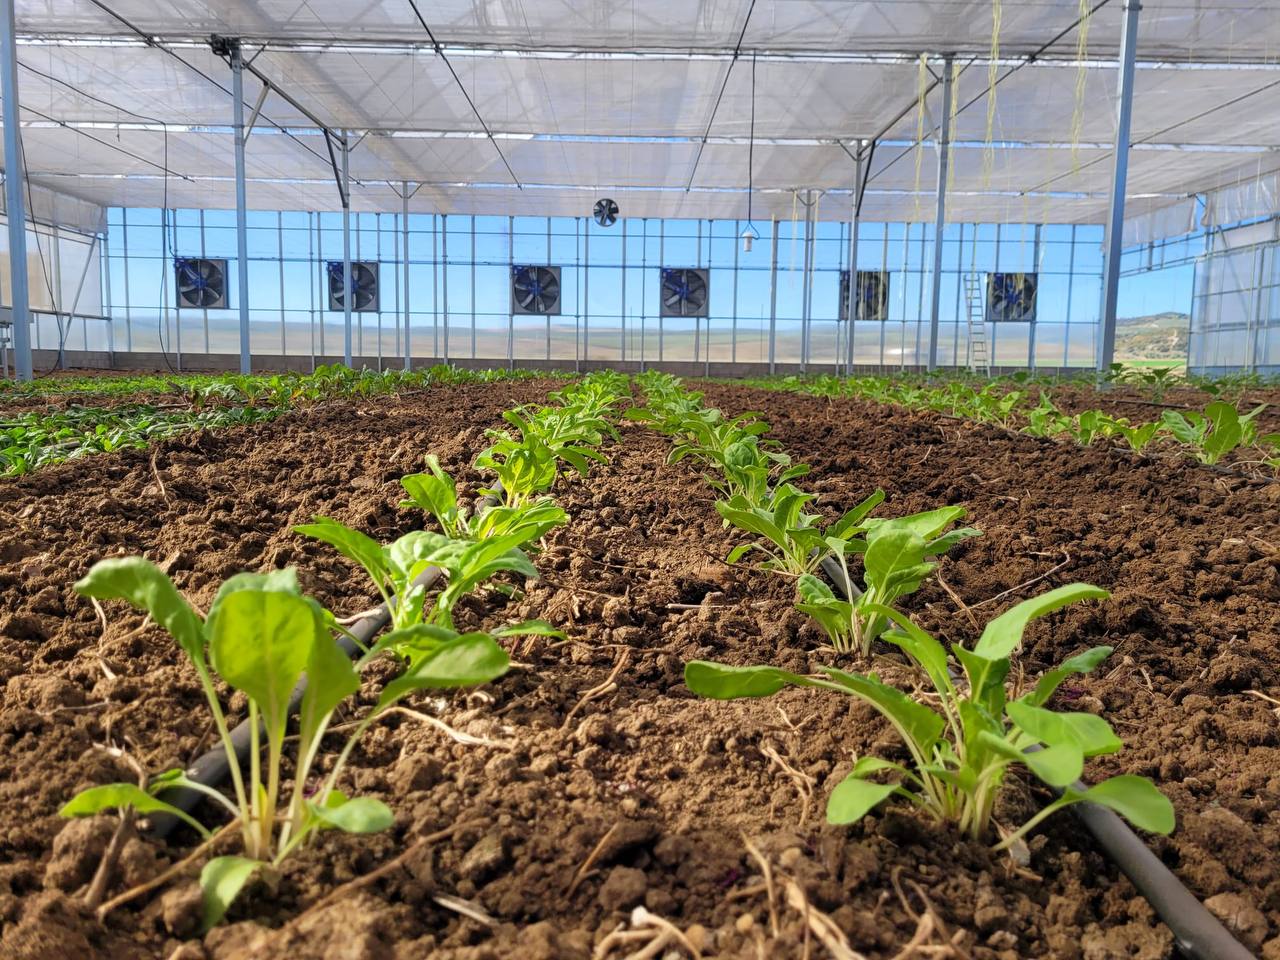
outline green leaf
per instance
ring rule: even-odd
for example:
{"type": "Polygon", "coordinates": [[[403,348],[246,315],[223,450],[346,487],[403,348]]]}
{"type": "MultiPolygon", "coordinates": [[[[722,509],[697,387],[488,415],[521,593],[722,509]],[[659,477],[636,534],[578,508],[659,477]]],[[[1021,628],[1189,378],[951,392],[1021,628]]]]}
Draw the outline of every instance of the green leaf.
{"type": "Polygon", "coordinates": [[[509,665],[509,655],[487,634],[476,632],[461,635],[413,662],[403,674],[385,686],[374,710],[381,710],[412,691],[424,689],[448,689],[485,683],[505,673],[509,665]]]}
{"type": "Polygon", "coordinates": [[[1123,748],[1123,743],[1118,737],[1109,723],[1103,717],[1083,712],[1068,712],[1057,714],[1069,727],[1080,746],[1085,757],[1113,754],[1123,748]]]}
{"type": "Polygon", "coordinates": [[[721,700],[769,696],[779,691],[789,683],[801,685],[812,685],[808,678],[772,667],[764,666],[733,666],[712,662],[695,660],[686,664],[684,674],[686,686],[697,695],[721,700]]]}
{"type": "Polygon", "coordinates": [[[835,594],[827,584],[812,574],[804,574],[797,579],[797,591],[803,600],[809,604],[819,604],[836,601],[835,594]]]}
{"type": "Polygon", "coordinates": [[[868,702],[893,724],[905,741],[922,757],[930,757],[933,746],[945,727],[945,720],[941,715],[898,690],[883,683],[874,677],[842,671],[831,667],[824,667],[823,671],[837,684],[868,702]]]}
{"type": "Polygon", "coordinates": [[[1039,618],[1077,601],[1089,599],[1101,599],[1109,596],[1108,592],[1092,585],[1074,582],[1019,603],[987,624],[979,640],[971,652],[984,660],[998,660],[1007,658],[1021,643],[1024,630],[1032,619],[1039,618]]]}
{"type": "Polygon", "coordinates": [[[1118,813],[1135,826],[1148,832],[1167,835],[1175,828],[1176,820],[1172,803],[1148,779],[1132,775],[1120,775],[1101,782],[1091,787],[1082,794],[1071,791],[1070,796],[1108,807],[1118,813]]]}
{"type": "Polygon", "coordinates": [[[220,922],[232,903],[255,872],[262,866],[262,862],[239,856],[222,856],[209,861],[201,871],[200,883],[203,901],[202,912],[202,930],[207,931],[220,922]]]}
{"type": "Polygon", "coordinates": [[[307,666],[316,641],[332,643],[313,602],[300,596],[272,591],[242,590],[226,596],[211,610],[208,626],[212,662],[219,675],[232,687],[247,694],[258,706],[269,734],[281,732],[287,717],[287,706],[291,693],[307,666]]]}
{"type": "Polygon", "coordinates": [[[863,779],[855,773],[850,773],[829,794],[826,816],[829,823],[836,824],[846,824],[858,821],[890,796],[900,789],[897,784],[883,784],[863,779]]]}
{"type": "Polygon", "coordinates": [[[1021,699],[1034,706],[1041,706],[1049,700],[1060,685],[1069,675],[1089,673],[1108,657],[1113,650],[1111,646],[1096,646],[1066,660],[1056,668],[1043,675],[1032,692],[1021,699]]]}
{"type": "Polygon", "coordinates": [[[388,570],[386,554],[380,544],[363,534],[327,517],[317,516],[314,523],[294,526],[294,531],[330,544],[342,554],[360,565],[374,581],[376,586],[381,590],[387,578],[388,570]]]}
{"type": "Polygon", "coordinates": [[[855,529],[885,498],[885,493],[882,489],[878,489],[859,504],[842,515],[827,531],[828,535],[847,540],[847,535],[855,529]]]}
{"type": "Polygon", "coordinates": [[[320,627],[316,632],[305,668],[307,684],[300,706],[299,717],[299,740],[301,752],[305,752],[328,717],[340,702],[359,689],[359,677],[349,658],[325,628],[320,627]]]}
{"type": "Polygon", "coordinates": [[[521,636],[529,635],[550,637],[563,640],[568,638],[565,633],[544,620],[538,619],[530,619],[506,626],[494,632],[493,636],[498,637],[521,636]]]}
{"type": "Polygon", "coordinates": [[[206,839],[212,834],[184,810],[158,799],[136,785],[124,783],[115,783],[88,788],[75,796],[59,810],[59,816],[75,818],[95,815],[105,810],[131,807],[141,814],[159,813],[170,814],[179,818],[194,828],[206,839]]]}
{"type": "Polygon", "coordinates": [[[203,622],[169,579],[156,565],[141,557],[103,559],[95,564],[85,577],[75,583],[74,588],[80,594],[98,599],[125,599],[136,607],[146,610],[156,622],[164,626],[188,656],[200,663],[204,662],[203,622]]]}
{"type": "Polygon", "coordinates": [[[387,805],[376,799],[368,797],[360,797],[348,800],[338,797],[338,804],[327,803],[323,806],[310,801],[307,805],[310,813],[324,824],[348,833],[369,834],[389,829],[394,823],[394,815],[387,805]]]}

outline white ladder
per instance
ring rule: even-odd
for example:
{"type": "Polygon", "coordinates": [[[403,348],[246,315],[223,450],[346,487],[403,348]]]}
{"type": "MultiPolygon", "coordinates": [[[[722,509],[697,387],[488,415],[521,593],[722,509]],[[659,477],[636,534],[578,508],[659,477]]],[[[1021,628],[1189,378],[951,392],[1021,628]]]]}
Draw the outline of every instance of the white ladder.
{"type": "Polygon", "coordinates": [[[986,327],[986,292],[982,274],[966,274],[964,279],[965,287],[967,331],[966,364],[970,370],[990,377],[990,369],[987,346],[986,327]]]}

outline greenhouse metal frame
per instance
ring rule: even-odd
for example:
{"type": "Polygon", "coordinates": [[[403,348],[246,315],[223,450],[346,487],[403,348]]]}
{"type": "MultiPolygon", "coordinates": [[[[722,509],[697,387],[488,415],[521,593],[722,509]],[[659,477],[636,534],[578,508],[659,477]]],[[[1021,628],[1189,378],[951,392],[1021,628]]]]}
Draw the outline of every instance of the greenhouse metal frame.
{"type": "MultiPolygon", "coordinates": [[[[1089,361],[1100,369],[1113,362],[1118,289],[1141,251],[1184,237],[1199,245],[1188,357],[1193,368],[1271,370],[1280,365],[1274,226],[1277,208],[1276,99],[1280,26],[1265,3],[1108,0],[1092,3],[980,2],[854,4],[822,0],[696,8],[670,3],[568,7],[528,2],[511,9],[469,4],[378,4],[356,11],[325,1],[277,16],[256,4],[74,0],[54,5],[8,1],[1,15],[5,117],[22,112],[21,126],[5,124],[6,201],[10,258],[29,267],[2,278],[19,377],[33,374],[32,343],[46,362],[49,348],[32,313],[64,332],[81,323],[81,361],[127,365],[183,362],[180,319],[159,357],[132,350],[129,270],[113,284],[111,263],[131,254],[108,225],[106,210],[237,210],[233,281],[240,370],[326,358],[386,365],[388,350],[360,351],[361,318],[343,311],[340,343],[292,350],[285,336],[284,253],[280,252],[279,352],[256,345],[250,303],[249,211],[341,211],[344,289],[351,287],[351,216],[389,215],[405,252],[378,257],[397,304],[392,354],[403,364],[458,359],[534,363],[517,348],[517,320],[508,315],[506,350],[417,350],[423,329],[403,319],[401,302],[430,303],[436,337],[451,324],[443,292],[411,282],[413,261],[428,263],[432,285],[447,286],[453,264],[469,264],[470,279],[496,259],[447,253],[408,253],[412,218],[469,219],[473,252],[477,217],[508,217],[509,268],[517,263],[518,218],[572,218],[581,225],[579,332],[571,356],[556,356],[548,319],[543,363],[668,363],[618,329],[616,356],[593,356],[592,335],[610,321],[588,301],[591,276],[601,267],[635,278],[626,257],[591,256],[590,204],[611,196],[623,209],[615,233],[678,220],[749,227],[774,249],[781,227],[801,236],[800,355],[783,359],[777,342],[779,266],[772,258],[768,290],[741,304],[735,255],[732,307],[695,330],[696,351],[675,361],[731,372],[740,361],[738,324],[770,302],[766,369],[963,365],[963,266],[948,267],[948,243],[963,246],[965,223],[1035,231],[1051,225],[1101,232],[1101,267],[1079,273],[1097,284],[1097,305],[1068,281],[1066,324],[1091,327],[1089,361]],[[862,238],[872,225],[903,224],[904,247],[920,243],[919,262],[875,263],[917,293],[915,310],[889,333],[857,319],[846,330],[828,304],[814,308],[815,276],[831,286],[815,259],[823,228],[837,222],[850,276],[865,264],[862,238]],[[89,249],[79,277],[51,254],[74,242],[89,249]],[[1239,275],[1244,243],[1257,245],[1245,278],[1239,275]],[[859,326],[881,345],[862,353],[859,326]],[[710,346],[728,328],[727,357],[710,346]]],[[[1045,366],[1031,321],[1026,354],[998,366],[1045,366]]],[[[186,351],[191,364],[222,365],[220,353],[186,351]]],[[[75,338],[60,332],[53,347],[63,360],[75,338]]],[[[468,339],[476,340],[476,296],[470,297],[468,339]]],[[[658,320],[643,303],[631,319],[658,320]]]]}

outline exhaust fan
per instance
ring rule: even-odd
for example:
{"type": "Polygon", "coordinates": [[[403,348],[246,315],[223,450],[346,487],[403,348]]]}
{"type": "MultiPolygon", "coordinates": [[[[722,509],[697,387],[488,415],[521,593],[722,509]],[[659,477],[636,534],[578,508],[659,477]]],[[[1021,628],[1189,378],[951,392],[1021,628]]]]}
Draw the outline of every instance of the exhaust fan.
{"type": "Polygon", "coordinates": [[[556,266],[518,265],[512,267],[511,294],[511,312],[515,315],[560,315],[561,268],[556,266]]]}
{"type": "Polygon", "coordinates": [[[988,273],[986,319],[992,322],[1030,322],[1036,319],[1037,273],[1010,272],[1006,273],[988,273]]]}
{"type": "MultiPolygon", "coordinates": [[[[889,292],[889,273],[885,271],[866,271],[858,270],[857,274],[856,309],[856,319],[860,321],[887,321],[889,292]]],[[[848,321],[849,293],[849,270],[842,270],[840,277],[839,306],[839,321],[848,321]]]]}
{"type": "Polygon", "coordinates": [[[177,292],[177,305],[179,309],[227,309],[226,282],[228,261],[224,259],[190,258],[179,257],[174,259],[175,277],[175,288],[177,292]]]}
{"type": "Polygon", "coordinates": [[[619,214],[619,206],[612,198],[602,198],[595,203],[593,217],[600,226],[609,227],[615,223],[619,214]]]}
{"type": "Polygon", "coordinates": [[[661,294],[660,317],[707,317],[709,301],[709,270],[704,268],[663,268],[661,272],[661,294]]]}
{"type": "MultiPolygon", "coordinates": [[[[379,308],[379,263],[371,261],[352,261],[350,265],[353,294],[351,301],[352,312],[377,312],[379,308]]],[[[328,261],[326,266],[328,279],[328,309],[333,312],[345,312],[346,300],[344,285],[344,261],[328,261]]]]}

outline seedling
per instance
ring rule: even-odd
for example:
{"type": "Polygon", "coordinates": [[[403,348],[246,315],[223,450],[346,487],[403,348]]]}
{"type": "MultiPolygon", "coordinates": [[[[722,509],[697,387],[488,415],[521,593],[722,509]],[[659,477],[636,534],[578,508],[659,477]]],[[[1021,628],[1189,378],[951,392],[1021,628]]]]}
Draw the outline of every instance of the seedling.
{"type": "Polygon", "coordinates": [[[901,597],[915,592],[937,566],[930,558],[944,554],[961,540],[981,534],[973,527],[946,531],[966,514],[962,507],[950,506],[895,519],[871,518],[842,530],[844,538],[826,537],[825,544],[840,563],[845,583],[853,590],[846,555],[860,552],[863,556],[865,591],[850,600],[840,600],[825,582],[810,574],[802,575],[796,583],[801,600],[796,607],[814,618],[825,631],[838,653],[856,650],[864,659],[869,656],[873,641],[889,626],[880,611],[891,607],[901,597]]]}
{"type": "Polygon", "coordinates": [[[1255,418],[1266,408],[1266,404],[1259,405],[1247,414],[1241,415],[1233,404],[1225,401],[1215,401],[1208,404],[1202,413],[1191,411],[1184,413],[1166,409],[1162,419],[1171,434],[1179,441],[1192,447],[1197,458],[1203,463],[1213,465],[1239,446],[1252,444],[1256,437],[1255,418]]]}
{"type": "Polygon", "coordinates": [[[217,923],[248,880],[262,869],[273,869],[317,831],[333,828],[356,834],[383,831],[392,825],[393,815],[383,802],[371,797],[349,798],[336,787],[352,749],[368,726],[410,691],[470,686],[490,681],[506,672],[509,658],[491,636],[423,624],[386,634],[353,665],[331,634],[332,616],[300,591],[293,569],[263,574],[241,573],[222,584],[205,620],[184,599],[167,576],[147,560],[135,557],[100,561],[74,587],[81,594],[101,600],[124,599],[147,612],[170,633],[194,665],[229,762],[234,791],[232,800],[174,769],[160,775],[145,789],[123,782],[83,790],[60,810],[63,816],[79,817],[128,806],[142,813],[167,812],[179,817],[208,839],[209,831],[190,815],[160,798],[167,790],[192,788],[226,809],[239,826],[244,855],[221,856],[207,862],[201,874],[204,928],[217,923]],[[374,708],[361,720],[317,790],[308,786],[335,708],[359,688],[359,672],[388,648],[406,656],[405,672],[385,686],[374,708]],[[214,674],[247,697],[251,739],[248,776],[241,770],[213,679],[214,674]],[[286,797],[282,762],[291,695],[305,675],[306,686],[300,700],[296,759],[291,787],[286,797]]]}
{"type": "Polygon", "coordinates": [[[399,504],[404,507],[417,506],[435,519],[444,534],[455,540],[477,540],[489,537],[522,533],[524,538],[517,545],[536,542],[552,529],[566,521],[568,515],[548,498],[530,501],[516,507],[498,505],[473,515],[459,502],[456,485],[452,477],[441,468],[436,456],[428,454],[425,459],[429,472],[406,475],[400,481],[410,497],[399,504]]]}
{"type": "Polygon", "coordinates": [[[399,631],[424,623],[453,628],[452,612],[457,600],[499,573],[514,572],[528,579],[538,579],[537,569],[518,545],[526,542],[525,531],[489,537],[476,541],[452,539],[446,535],[427,531],[412,531],[385,547],[363,534],[327,517],[317,516],[314,523],[295,526],[294,531],[326,542],[364,569],[391,612],[393,626],[399,631]],[[439,567],[444,573],[448,584],[438,593],[430,611],[426,610],[426,588],[419,580],[429,567],[439,567]]]}
{"type": "Polygon", "coordinates": [[[789,685],[813,687],[855,696],[869,704],[889,722],[911,756],[907,764],[876,757],[858,758],[849,774],[830,792],[827,819],[836,825],[855,822],[894,796],[908,802],[938,821],[953,824],[974,840],[986,839],[1007,770],[1019,765],[1062,794],[994,845],[997,850],[1010,847],[1050,815],[1072,804],[1087,800],[1111,808],[1142,829],[1167,835],[1174,827],[1173,805],[1145,778],[1122,774],[1086,788],[1078,783],[1086,758],[1118,752],[1123,745],[1104,719],[1091,713],[1051,711],[1045,705],[1066,677],[1090,672],[1110,654],[1111,647],[1099,646],[1071,658],[1043,676],[1032,691],[1010,701],[1006,688],[1011,656],[1020,646],[1029,621],[1081,600],[1106,598],[1106,590],[1074,583],[1023,602],[990,622],[974,648],[951,647],[968,681],[962,688],[952,680],[947,653],[939,643],[897,611],[882,605],[871,611],[897,625],[883,638],[899,647],[932,687],[938,710],[882,682],[877,676],[823,668],[823,676],[803,676],[767,666],[738,667],[703,661],[687,663],[684,680],[693,693],[718,699],[769,696],[789,685]],[[873,779],[887,773],[888,781],[873,779]]]}

